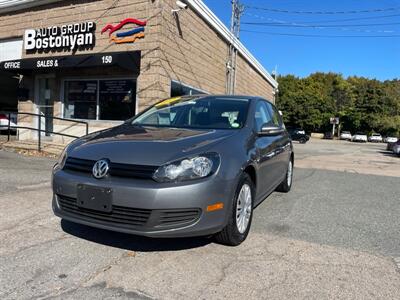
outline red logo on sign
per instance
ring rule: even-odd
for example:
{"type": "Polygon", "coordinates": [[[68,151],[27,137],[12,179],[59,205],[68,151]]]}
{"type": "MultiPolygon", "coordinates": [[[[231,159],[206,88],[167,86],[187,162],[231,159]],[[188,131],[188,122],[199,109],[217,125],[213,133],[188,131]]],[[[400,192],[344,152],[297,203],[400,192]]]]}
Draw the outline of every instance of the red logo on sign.
{"type": "Polygon", "coordinates": [[[144,38],[144,31],[146,24],[147,26],[147,21],[142,21],[135,19],[131,18],[127,18],[116,25],[108,24],[101,30],[101,34],[105,33],[105,32],[109,31],[110,42],[113,42],[117,44],[126,43],[134,43],[137,39],[144,38]],[[128,31],[118,33],[112,37],[111,34],[123,28],[126,24],[133,24],[138,26],[128,31]]]}

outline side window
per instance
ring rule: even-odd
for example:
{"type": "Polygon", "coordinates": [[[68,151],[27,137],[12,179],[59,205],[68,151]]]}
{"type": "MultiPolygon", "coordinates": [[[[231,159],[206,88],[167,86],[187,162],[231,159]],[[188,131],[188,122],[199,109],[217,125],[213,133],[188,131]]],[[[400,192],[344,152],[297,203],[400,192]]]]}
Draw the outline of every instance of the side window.
{"type": "Polygon", "coordinates": [[[267,103],[269,113],[270,113],[272,120],[273,125],[278,127],[282,127],[282,123],[283,123],[280,115],[276,108],[271,103],[267,103]]]}
{"type": "Polygon", "coordinates": [[[255,123],[256,131],[260,131],[262,126],[269,123],[270,125],[274,125],[272,123],[272,120],[268,111],[268,109],[265,101],[259,101],[256,106],[255,115],[255,123]]]}
{"type": "Polygon", "coordinates": [[[165,108],[160,110],[153,113],[149,115],[144,119],[143,118],[143,123],[150,125],[163,125],[167,126],[172,125],[175,120],[176,114],[176,108],[173,108],[167,107],[165,108]]]}

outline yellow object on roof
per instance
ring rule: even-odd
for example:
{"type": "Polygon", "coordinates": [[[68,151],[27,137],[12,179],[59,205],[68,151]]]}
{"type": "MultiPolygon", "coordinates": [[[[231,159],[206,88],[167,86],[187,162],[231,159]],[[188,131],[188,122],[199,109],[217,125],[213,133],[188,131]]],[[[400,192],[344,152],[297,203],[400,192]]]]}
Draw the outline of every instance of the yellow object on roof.
{"type": "Polygon", "coordinates": [[[163,101],[155,105],[157,108],[161,108],[159,107],[165,106],[178,102],[183,98],[181,97],[172,97],[174,98],[170,98],[163,101]]]}

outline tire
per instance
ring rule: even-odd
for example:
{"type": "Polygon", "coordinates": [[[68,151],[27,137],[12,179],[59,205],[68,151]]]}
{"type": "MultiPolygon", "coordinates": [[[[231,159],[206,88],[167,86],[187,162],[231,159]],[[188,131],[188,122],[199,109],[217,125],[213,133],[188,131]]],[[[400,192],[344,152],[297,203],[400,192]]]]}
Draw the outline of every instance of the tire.
{"type": "Polygon", "coordinates": [[[246,239],[250,229],[252,221],[253,211],[253,206],[255,193],[255,189],[254,184],[248,174],[244,173],[241,177],[235,193],[235,195],[231,209],[228,222],[224,229],[220,232],[215,235],[215,239],[218,243],[230,246],[238,246],[246,239]],[[246,193],[250,193],[250,199],[245,197],[246,193]],[[241,201],[243,208],[238,207],[241,201]],[[238,218],[238,215],[241,210],[242,212],[238,218]],[[239,198],[244,196],[245,199],[239,198]],[[240,220],[243,222],[242,224],[240,220]]]}
{"type": "Polygon", "coordinates": [[[300,144],[304,144],[308,141],[304,138],[301,138],[299,141],[300,144]]]}
{"type": "Polygon", "coordinates": [[[285,178],[284,179],[280,185],[276,188],[276,191],[280,192],[287,193],[291,190],[293,178],[293,159],[291,158],[289,162],[288,167],[285,178]]]}

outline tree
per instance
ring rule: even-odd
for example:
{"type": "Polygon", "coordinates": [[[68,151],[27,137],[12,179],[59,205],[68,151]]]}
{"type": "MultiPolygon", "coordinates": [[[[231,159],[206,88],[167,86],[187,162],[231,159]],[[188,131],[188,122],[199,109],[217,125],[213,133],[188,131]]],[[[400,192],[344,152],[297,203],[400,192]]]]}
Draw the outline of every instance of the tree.
{"type": "Polygon", "coordinates": [[[340,117],[343,130],[358,131],[379,132],[385,135],[400,135],[400,80],[396,79],[382,82],[378,80],[352,76],[346,79],[340,74],[317,72],[305,78],[301,78],[291,75],[282,76],[278,78],[279,86],[279,92],[277,98],[277,107],[284,112],[283,116],[286,124],[290,126],[301,127],[308,131],[317,131],[322,132],[330,130],[329,117],[340,117]]]}

